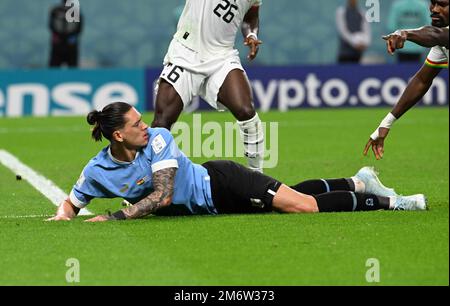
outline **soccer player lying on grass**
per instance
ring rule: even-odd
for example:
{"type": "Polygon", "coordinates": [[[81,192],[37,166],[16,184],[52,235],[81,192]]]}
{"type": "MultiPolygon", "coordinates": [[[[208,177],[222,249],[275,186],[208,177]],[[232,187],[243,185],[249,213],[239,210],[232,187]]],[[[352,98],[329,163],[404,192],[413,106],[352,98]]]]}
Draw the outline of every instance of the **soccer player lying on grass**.
{"type": "Polygon", "coordinates": [[[379,126],[370,137],[362,153],[366,156],[370,146],[377,160],[382,159],[384,152],[384,142],[394,122],[398,119],[419,101],[425,95],[432,85],[434,78],[438,75],[442,68],[448,68],[449,52],[449,0],[430,0],[430,7],[432,22],[432,26],[427,26],[419,29],[411,30],[399,30],[385,37],[388,52],[392,54],[398,49],[403,48],[405,41],[409,40],[425,47],[432,47],[425,63],[412,79],[405,90],[400,99],[393,109],[382,121],[379,126]]]}
{"type": "Polygon", "coordinates": [[[275,211],[287,213],[303,213],[376,210],[423,210],[427,207],[424,195],[398,196],[393,190],[383,186],[372,169],[368,167],[361,169],[354,177],[329,180],[311,180],[289,187],[272,178],[231,161],[210,161],[200,165],[192,163],[178,148],[170,132],[163,128],[150,128],[142,121],[140,113],[130,105],[122,102],[117,102],[106,106],[101,112],[93,111],[87,115],[88,124],[95,125],[91,136],[97,141],[102,140],[102,135],[110,141],[110,145],[106,147],[87,164],[68,198],[59,206],[56,216],[48,220],[70,220],[94,198],[122,198],[135,205],[123,209],[109,215],[102,215],[86,220],[92,222],[141,218],[150,214],[173,215],[221,214],[238,213],[258,213],[275,211]],[[251,198],[260,199],[261,205],[255,206],[251,198]]]}

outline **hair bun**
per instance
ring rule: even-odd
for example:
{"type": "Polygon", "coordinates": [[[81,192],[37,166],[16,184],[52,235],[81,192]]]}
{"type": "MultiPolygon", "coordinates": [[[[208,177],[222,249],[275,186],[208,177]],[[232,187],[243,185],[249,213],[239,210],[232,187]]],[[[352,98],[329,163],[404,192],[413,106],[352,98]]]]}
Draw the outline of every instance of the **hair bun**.
{"type": "Polygon", "coordinates": [[[94,125],[98,123],[101,114],[102,113],[96,110],[92,110],[87,116],[87,121],[90,125],[94,125]]]}

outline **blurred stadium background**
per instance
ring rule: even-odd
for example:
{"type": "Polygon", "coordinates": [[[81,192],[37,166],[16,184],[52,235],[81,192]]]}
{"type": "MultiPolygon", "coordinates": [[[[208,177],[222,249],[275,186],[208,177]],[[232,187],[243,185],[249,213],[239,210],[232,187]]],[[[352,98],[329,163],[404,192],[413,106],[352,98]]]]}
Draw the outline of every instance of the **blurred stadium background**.
{"type": "MultiPolygon", "coordinates": [[[[115,100],[126,99],[141,111],[153,109],[153,85],[159,74],[163,58],[175,29],[177,20],[184,1],[133,0],[128,2],[109,0],[80,1],[83,18],[83,29],[80,39],[79,69],[47,69],[50,51],[49,10],[60,0],[1,0],[0,8],[0,116],[12,117],[26,115],[79,115],[115,100]]],[[[261,12],[261,39],[265,42],[254,64],[245,60],[246,51],[239,34],[236,43],[254,88],[256,106],[264,111],[274,108],[283,111],[299,107],[313,107],[390,106],[396,103],[408,80],[422,63],[393,66],[395,58],[386,53],[382,34],[390,33],[387,27],[387,17],[393,1],[369,1],[370,6],[365,7],[366,1],[360,1],[359,6],[363,9],[370,9],[375,2],[380,7],[379,22],[371,22],[372,42],[362,59],[363,67],[356,65],[343,67],[336,65],[338,46],[335,13],[338,6],[345,4],[345,0],[321,0],[313,1],[265,0],[261,12]]],[[[436,80],[433,89],[424,101],[426,105],[448,105],[448,73],[443,73],[436,80]]],[[[194,104],[190,110],[207,106],[194,104]]]]}
{"type": "MultiPolygon", "coordinates": [[[[81,65],[85,67],[114,67],[127,68],[154,67],[160,65],[176,25],[178,7],[184,4],[184,0],[132,0],[127,2],[118,0],[80,0],[81,9],[85,19],[85,26],[81,44],[81,65]]],[[[338,42],[335,24],[335,12],[337,7],[343,4],[346,0],[319,0],[313,1],[265,0],[261,12],[261,38],[265,44],[255,64],[259,65],[331,64],[335,62],[338,42]]],[[[0,69],[14,68],[39,68],[46,67],[48,59],[50,34],[48,28],[48,13],[51,7],[61,1],[57,0],[1,0],[0,5],[0,40],[4,42],[0,51],[0,69]]],[[[384,43],[380,38],[386,31],[386,17],[393,0],[381,1],[380,22],[372,24],[374,42],[366,54],[367,61],[384,62],[393,60],[384,51],[384,43]]],[[[360,1],[360,5],[364,6],[365,1],[360,1]]]]}

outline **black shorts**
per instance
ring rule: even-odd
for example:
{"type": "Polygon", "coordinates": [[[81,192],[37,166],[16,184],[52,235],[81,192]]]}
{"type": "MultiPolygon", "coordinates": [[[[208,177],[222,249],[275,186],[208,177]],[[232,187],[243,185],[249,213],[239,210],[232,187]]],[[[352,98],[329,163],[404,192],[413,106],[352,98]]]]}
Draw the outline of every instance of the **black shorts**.
{"type": "Polygon", "coordinates": [[[272,202],[275,194],[281,186],[280,182],[266,175],[251,170],[241,165],[231,161],[210,161],[202,164],[207,170],[211,180],[211,189],[213,202],[219,214],[246,213],[263,213],[272,211],[272,202]],[[260,199],[259,203],[256,203],[250,199],[260,199]]]}

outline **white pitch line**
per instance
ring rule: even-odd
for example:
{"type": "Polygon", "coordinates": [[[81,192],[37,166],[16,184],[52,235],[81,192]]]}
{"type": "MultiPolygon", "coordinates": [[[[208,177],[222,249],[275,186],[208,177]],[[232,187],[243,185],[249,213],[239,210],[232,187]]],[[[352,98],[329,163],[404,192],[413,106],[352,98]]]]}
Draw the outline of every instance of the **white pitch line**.
{"type": "Polygon", "coordinates": [[[43,215],[34,215],[16,216],[11,215],[9,216],[0,216],[0,219],[18,219],[35,218],[49,218],[54,216],[52,215],[47,215],[41,214],[43,215]]]}
{"type": "MultiPolygon", "coordinates": [[[[27,181],[36,189],[51,201],[55,206],[59,206],[60,203],[68,197],[68,195],[50,180],[35,171],[23,163],[13,155],[8,152],[4,150],[0,150],[0,163],[27,181]]],[[[86,209],[81,209],[78,215],[92,215],[92,213],[86,209]]]]}

